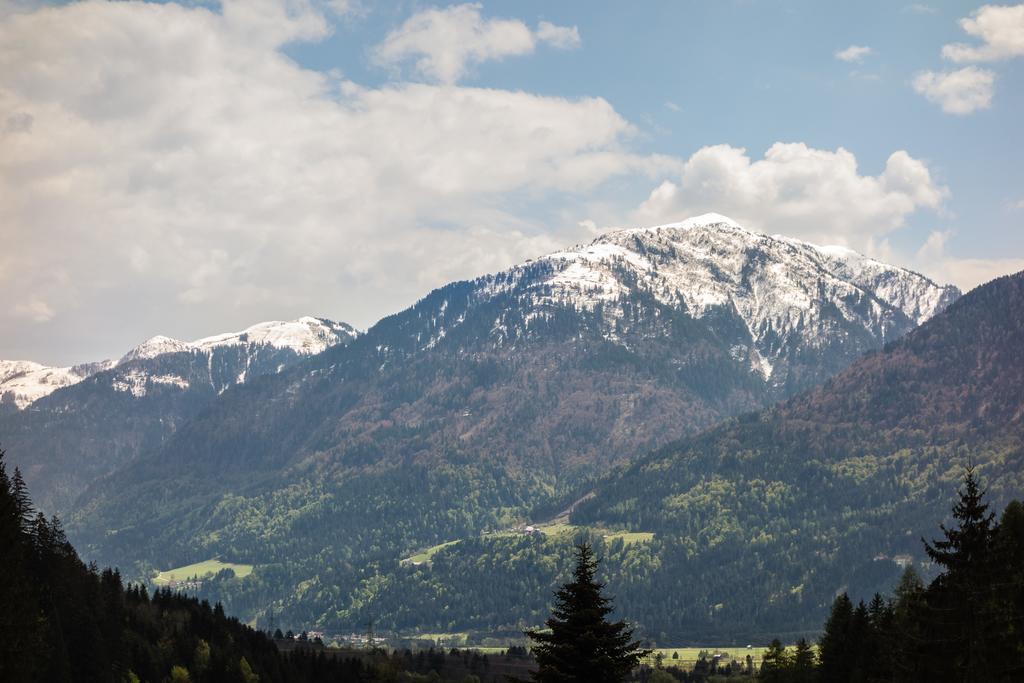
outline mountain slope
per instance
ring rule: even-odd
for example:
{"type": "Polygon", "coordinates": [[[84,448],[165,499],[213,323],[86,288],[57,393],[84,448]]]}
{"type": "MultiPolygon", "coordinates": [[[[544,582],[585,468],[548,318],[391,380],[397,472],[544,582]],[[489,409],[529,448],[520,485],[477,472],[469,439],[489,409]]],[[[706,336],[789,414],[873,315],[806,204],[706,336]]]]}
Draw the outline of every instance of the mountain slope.
{"type": "Polygon", "coordinates": [[[436,550],[428,562],[382,565],[360,581],[358,617],[373,615],[380,627],[400,630],[510,632],[546,617],[550,592],[563,578],[557,570],[569,562],[573,539],[588,533],[601,556],[608,587],[645,637],[661,643],[694,644],[816,635],[837,591],[868,601],[875,591],[892,591],[904,562],[913,562],[924,575],[930,572],[920,539],[935,536],[966,463],[976,464],[997,514],[1024,486],[1024,272],[977,289],[901,340],[869,355],[824,384],[765,411],[732,419],[698,436],[665,447],[599,482],[577,504],[570,518],[576,530],[548,523],[545,535],[505,533],[465,537],[436,550]]]}
{"type": "Polygon", "coordinates": [[[810,628],[825,610],[835,591],[846,588],[864,595],[890,581],[896,569],[887,558],[903,554],[923,563],[920,536],[934,534],[931,520],[945,516],[945,503],[967,464],[975,463],[997,511],[1024,486],[1024,273],[1001,278],[971,292],[905,338],[865,358],[819,387],[763,412],[733,420],[698,437],[664,449],[640,461],[599,487],[595,496],[576,508],[573,522],[644,528],[661,536],[657,567],[642,591],[668,600],[655,611],[639,589],[623,589],[621,599],[634,599],[648,611],[647,628],[680,635],[690,628],[724,632],[745,621],[781,629],[810,628]],[[737,601],[728,582],[756,575],[753,590],[737,601]],[[696,581],[715,609],[700,613],[709,607],[681,577],[696,581]]]}
{"type": "Polygon", "coordinates": [[[19,454],[14,463],[21,467],[44,509],[65,511],[87,484],[135,458],[141,452],[154,450],[185,421],[227,389],[250,378],[275,373],[333,345],[348,343],[356,334],[349,325],[308,317],[296,321],[261,323],[239,332],[185,342],[161,336],[153,337],[127,352],[117,361],[106,361],[63,369],[32,369],[37,363],[9,362],[8,367],[28,367],[30,371],[7,378],[0,391],[8,388],[22,400],[21,409],[0,414],[0,435],[4,446],[19,454]]]}
{"type": "Polygon", "coordinates": [[[111,361],[103,361],[67,367],[52,367],[29,361],[8,361],[0,360],[0,413],[24,409],[37,400],[61,388],[72,385],[95,373],[111,367],[115,364],[111,361]]]}
{"type": "Polygon", "coordinates": [[[612,232],[587,245],[550,255],[504,272],[437,289],[408,310],[383,320],[346,347],[330,349],[300,365],[228,392],[176,432],[167,444],[99,483],[83,499],[72,521],[75,538],[94,557],[123,564],[132,560],[164,566],[219,555],[259,565],[249,583],[253,606],[257,590],[291,601],[295,586],[313,581],[326,592],[304,591],[304,602],[287,607],[356,622],[347,588],[368,563],[396,560],[409,550],[503,525],[559,500],[588,479],[635,455],[820,382],[865,352],[898,337],[958,295],[916,273],[800,242],[750,233],[723,217],[712,215],[669,226],[612,232]]]}

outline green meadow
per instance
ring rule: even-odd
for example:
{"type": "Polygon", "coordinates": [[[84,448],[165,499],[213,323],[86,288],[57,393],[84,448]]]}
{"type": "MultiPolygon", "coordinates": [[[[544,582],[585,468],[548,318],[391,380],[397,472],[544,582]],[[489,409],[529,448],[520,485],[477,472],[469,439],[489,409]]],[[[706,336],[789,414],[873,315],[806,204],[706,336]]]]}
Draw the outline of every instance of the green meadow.
{"type": "Polygon", "coordinates": [[[232,569],[238,579],[249,575],[253,569],[253,565],[222,562],[218,559],[211,559],[159,572],[153,580],[158,585],[166,585],[173,581],[183,581],[195,576],[201,579],[205,577],[211,576],[224,569],[232,569]]]}

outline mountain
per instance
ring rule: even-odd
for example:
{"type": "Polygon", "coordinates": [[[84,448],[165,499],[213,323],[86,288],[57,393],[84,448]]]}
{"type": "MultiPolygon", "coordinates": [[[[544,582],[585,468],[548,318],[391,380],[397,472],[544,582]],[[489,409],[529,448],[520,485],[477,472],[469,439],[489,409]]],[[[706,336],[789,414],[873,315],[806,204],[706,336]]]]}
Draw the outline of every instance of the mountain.
{"type": "Polygon", "coordinates": [[[926,577],[935,573],[920,541],[942,535],[935,524],[949,515],[948,507],[966,466],[974,464],[996,515],[1024,490],[1024,280],[1022,273],[992,282],[968,294],[904,338],[871,353],[827,382],[766,410],[730,419],[699,435],[663,447],[598,481],[563,519],[530,518],[542,532],[466,535],[399,563],[382,564],[360,582],[358,616],[373,615],[380,628],[427,631],[513,632],[545,618],[552,589],[565,579],[558,569],[571,565],[572,541],[588,535],[603,559],[603,577],[625,616],[638,625],[642,636],[661,643],[743,642],[816,635],[836,594],[847,591],[855,601],[892,591],[905,564],[911,563],[926,577]]]}
{"type": "Polygon", "coordinates": [[[765,411],[729,421],[697,437],[667,447],[640,460],[604,484],[572,514],[574,523],[648,529],[661,539],[650,549],[652,571],[644,586],[623,588],[619,597],[643,611],[649,632],[680,635],[735,632],[743,624],[789,631],[813,627],[839,590],[867,599],[874,590],[892,589],[898,569],[891,557],[929,569],[920,539],[937,535],[933,520],[948,516],[947,502],[966,466],[976,466],[996,515],[1024,486],[1024,272],[996,280],[973,291],[905,337],[868,356],[824,384],[765,411]]]}
{"type": "Polygon", "coordinates": [[[333,347],[303,363],[224,393],[161,443],[88,490],[73,511],[70,531],[89,557],[128,566],[164,568],[216,556],[257,565],[254,573],[230,589],[234,609],[251,614],[273,598],[294,617],[356,626],[377,563],[394,563],[412,550],[510,524],[556,507],[598,475],[635,456],[819,383],[870,350],[896,339],[955,300],[958,290],[848,251],[754,233],[714,214],[666,226],[609,232],[588,244],[561,251],[499,273],[442,287],[406,310],[384,319],[345,347],[333,347]]]}
{"type": "Polygon", "coordinates": [[[95,373],[113,367],[114,363],[110,361],[103,361],[67,367],[52,367],[29,361],[8,361],[0,360],[0,411],[5,412],[25,409],[28,405],[60,388],[70,386],[95,373]]]}
{"type": "Polygon", "coordinates": [[[0,436],[33,489],[42,508],[64,512],[87,484],[135,458],[141,452],[156,449],[181,424],[230,387],[257,376],[276,373],[331,346],[349,343],[357,334],[349,325],[305,316],[297,321],[260,323],[244,330],[185,342],[157,335],[124,354],[119,360],[80,365],[69,368],[47,368],[31,362],[0,361],[0,393],[15,407],[0,414],[0,436]]]}

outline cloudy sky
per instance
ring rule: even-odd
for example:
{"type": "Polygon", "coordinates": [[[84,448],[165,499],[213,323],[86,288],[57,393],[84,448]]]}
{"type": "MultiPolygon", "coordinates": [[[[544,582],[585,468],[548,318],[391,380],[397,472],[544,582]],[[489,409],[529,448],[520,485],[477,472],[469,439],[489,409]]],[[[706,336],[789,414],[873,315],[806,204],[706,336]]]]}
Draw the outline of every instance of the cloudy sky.
{"type": "Polygon", "coordinates": [[[57,364],[112,357],[157,332],[187,340],[263,320],[315,315],[367,326],[450,280],[480,275],[591,237],[612,226],[656,224],[714,210],[760,231],[846,245],[966,288],[1024,266],[1024,5],[756,0],[627,3],[499,1],[457,5],[349,0],[226,0],[222,2],[49,3],[0,0],[0,356],[57,364]]]}

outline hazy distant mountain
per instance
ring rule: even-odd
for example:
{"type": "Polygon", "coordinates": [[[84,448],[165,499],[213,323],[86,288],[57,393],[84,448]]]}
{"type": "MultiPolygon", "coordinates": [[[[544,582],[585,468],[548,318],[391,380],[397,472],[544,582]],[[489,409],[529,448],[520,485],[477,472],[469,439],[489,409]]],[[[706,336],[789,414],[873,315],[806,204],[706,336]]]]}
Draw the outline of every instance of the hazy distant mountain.
{"type": "MultiPolygon", "coordinates": [[[[73,521],[76,542],[95,557],[123,564],[137,559],[160,565],[221,554],[267,567],[277,592],[316,576],[320,586],[350,586],[356,565],[508,522],[555,501],[581,481],[646,451],[824,380],[866,352],[894,340],[953,301],[959,293],[917,274],[849,252],[751,232],[720,216],[710,215],[667,226],[610,232],[589,244],[562,251],[493,275],[441,287],[410,308],[385,319],[345,347],[334,347],[300,365],[228,392],[175,432],[172,438],[96,486],[82,500],[73,521]]],[[[347,594],[333,587],[323,609],[344,609],[347,594]]]]}
{"type": "Polygon", "coordinates": [[[8,402],[8,408],[0,417],[0,444],[10,452],[9,460],[22,468],[39,504],[49,510],[64,510],[90,481],[133,459],[141,450],[157,448],[179,425],[228,388],[258,375],[273,374],[329,347],[350,342],[357,332],[347,324],[309,317],[293,321],[260,323],[240,332],[226,333],[188,343],[157,335],[129,351],[116,361],[105,361],[66,368],[49,368],[25,361],[0,361],[0,399],[8,402]]]}

